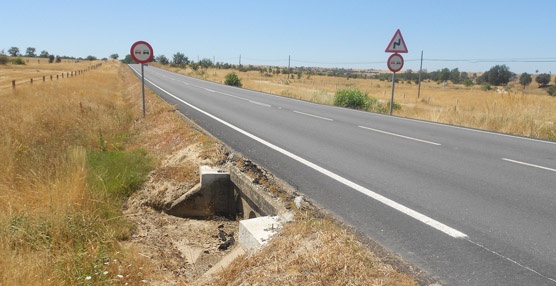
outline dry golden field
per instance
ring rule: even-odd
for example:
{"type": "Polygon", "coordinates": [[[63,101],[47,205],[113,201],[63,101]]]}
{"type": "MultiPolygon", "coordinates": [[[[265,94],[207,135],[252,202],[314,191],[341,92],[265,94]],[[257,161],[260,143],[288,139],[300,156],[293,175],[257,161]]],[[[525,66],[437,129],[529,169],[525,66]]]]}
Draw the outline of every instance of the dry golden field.
{"type": "MultiPolygon", "coordinates": [[[[442,84],[434,82],[423,82],[421,86],[421,93],[418,99],[418,85],[414,83],[402,82],[396,84],[394,102],[401,104],[402,110],[394,110],[394,115],[493,131],[552,140],[556,140],[556,97],[549,97],[545,89],[540,89],[534,80],[525,90],[516,82],[512,82],[506,87],[495,87],[489,91],[485,91],[479,86],[466,87],[460,84],[449,84],[444,89],[442,84]]],[[[245,88],[325,104],[333,104],[334,93],[340,89],[355,88],[367,93],[371,97],[376,98],[385,105],[390,101],[392,81],[382,81],[375,79],[349,79],[337,77],[303,75],[299,80],[296,76],[287,82],[287,75],[271,75],[267,76],[257,71],[240,72],[236,70],[245,88]]],[[[187,75],[222,83],[226,74],[233,70],[210,69],[194,71],[190,69],[171,68],[166,66],[167,69],[187,75]]]]}

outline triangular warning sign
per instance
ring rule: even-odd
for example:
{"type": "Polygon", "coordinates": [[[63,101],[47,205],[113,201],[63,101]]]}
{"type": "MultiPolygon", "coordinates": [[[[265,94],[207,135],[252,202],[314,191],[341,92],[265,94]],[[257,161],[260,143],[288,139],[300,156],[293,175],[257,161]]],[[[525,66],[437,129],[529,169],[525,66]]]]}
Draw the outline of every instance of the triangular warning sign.
{"type": "Polygon", "coordinates": [[[408,53],[408,50],[403,38],[399,29],[398,29],[394,35],[388,46],[385,51],[385,52],[396,53],[408,53]]]}

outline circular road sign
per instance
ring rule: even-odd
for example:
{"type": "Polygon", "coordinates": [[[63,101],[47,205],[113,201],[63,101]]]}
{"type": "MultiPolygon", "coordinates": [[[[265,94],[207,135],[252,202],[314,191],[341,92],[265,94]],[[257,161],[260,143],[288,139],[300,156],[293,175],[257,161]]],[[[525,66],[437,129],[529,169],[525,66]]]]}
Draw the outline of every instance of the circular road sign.
{"type": "Polygon", "coordinates": [[[134,60],[139,63],[147,63],[151,61],[153,57],[153,50],[150,44],[144,41],[136,41],[131,47],[131,55],[134,60]]]}
{"type": "Polygon", "coordinates": [[[401,70],[403,68],[404,62],[403,57],[399,54],[395,53],[390,56],[387,63],[389,70],[393,72],[397,72],[401,70]]]}

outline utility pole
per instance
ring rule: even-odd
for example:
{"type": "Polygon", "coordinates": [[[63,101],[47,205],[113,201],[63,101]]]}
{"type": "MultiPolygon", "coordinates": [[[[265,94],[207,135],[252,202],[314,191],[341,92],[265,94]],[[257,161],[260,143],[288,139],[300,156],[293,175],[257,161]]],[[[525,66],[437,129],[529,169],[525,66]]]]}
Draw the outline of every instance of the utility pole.
{"type": "Polygon", "coordinates": [[[418,98],[420,98],[421,81],[422,68],[423,56],[423,50],[421,53],[421,59],[420,66],[419,77],[418,94],[418,98]]]}
{"type": "Polygon", "coordinates": [[[288,60],[288,80],[290,77],[291,70],[290,65],[291,59],[291,55],[289,55],[288,60]]]}
{"type": "Polygon", "coordinates": [[[239,66],[241,66],[241,53],[239,56],[239,66]]]}

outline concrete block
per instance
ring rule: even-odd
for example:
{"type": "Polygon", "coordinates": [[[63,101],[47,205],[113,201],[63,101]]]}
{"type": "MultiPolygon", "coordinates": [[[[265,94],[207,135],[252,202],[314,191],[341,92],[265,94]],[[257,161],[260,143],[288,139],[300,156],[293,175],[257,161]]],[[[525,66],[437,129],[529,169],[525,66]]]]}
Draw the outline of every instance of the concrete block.
{"type": "Polygon", "coordinates": [[[231,182],[229,173],[224,171],[206,166],[200,166],[201,179],[201,183],[197,185],[189,191],[173,202],[169,209],[165,210],[166,213],[177,216],[195,218],[205,218],[215,215],[234,218],[236,210],[235,206],[233,186],[231,182]]]}
{"type": "Polygon", "coordinates": [[[277,233],[282,226],[279,217],[275,216],[266,216],[245,220],[240,221],[239,226],[239,243],[244,250],[248,251],[252,251],[260,249],[268,242],[273,235],[277,233]]]}

